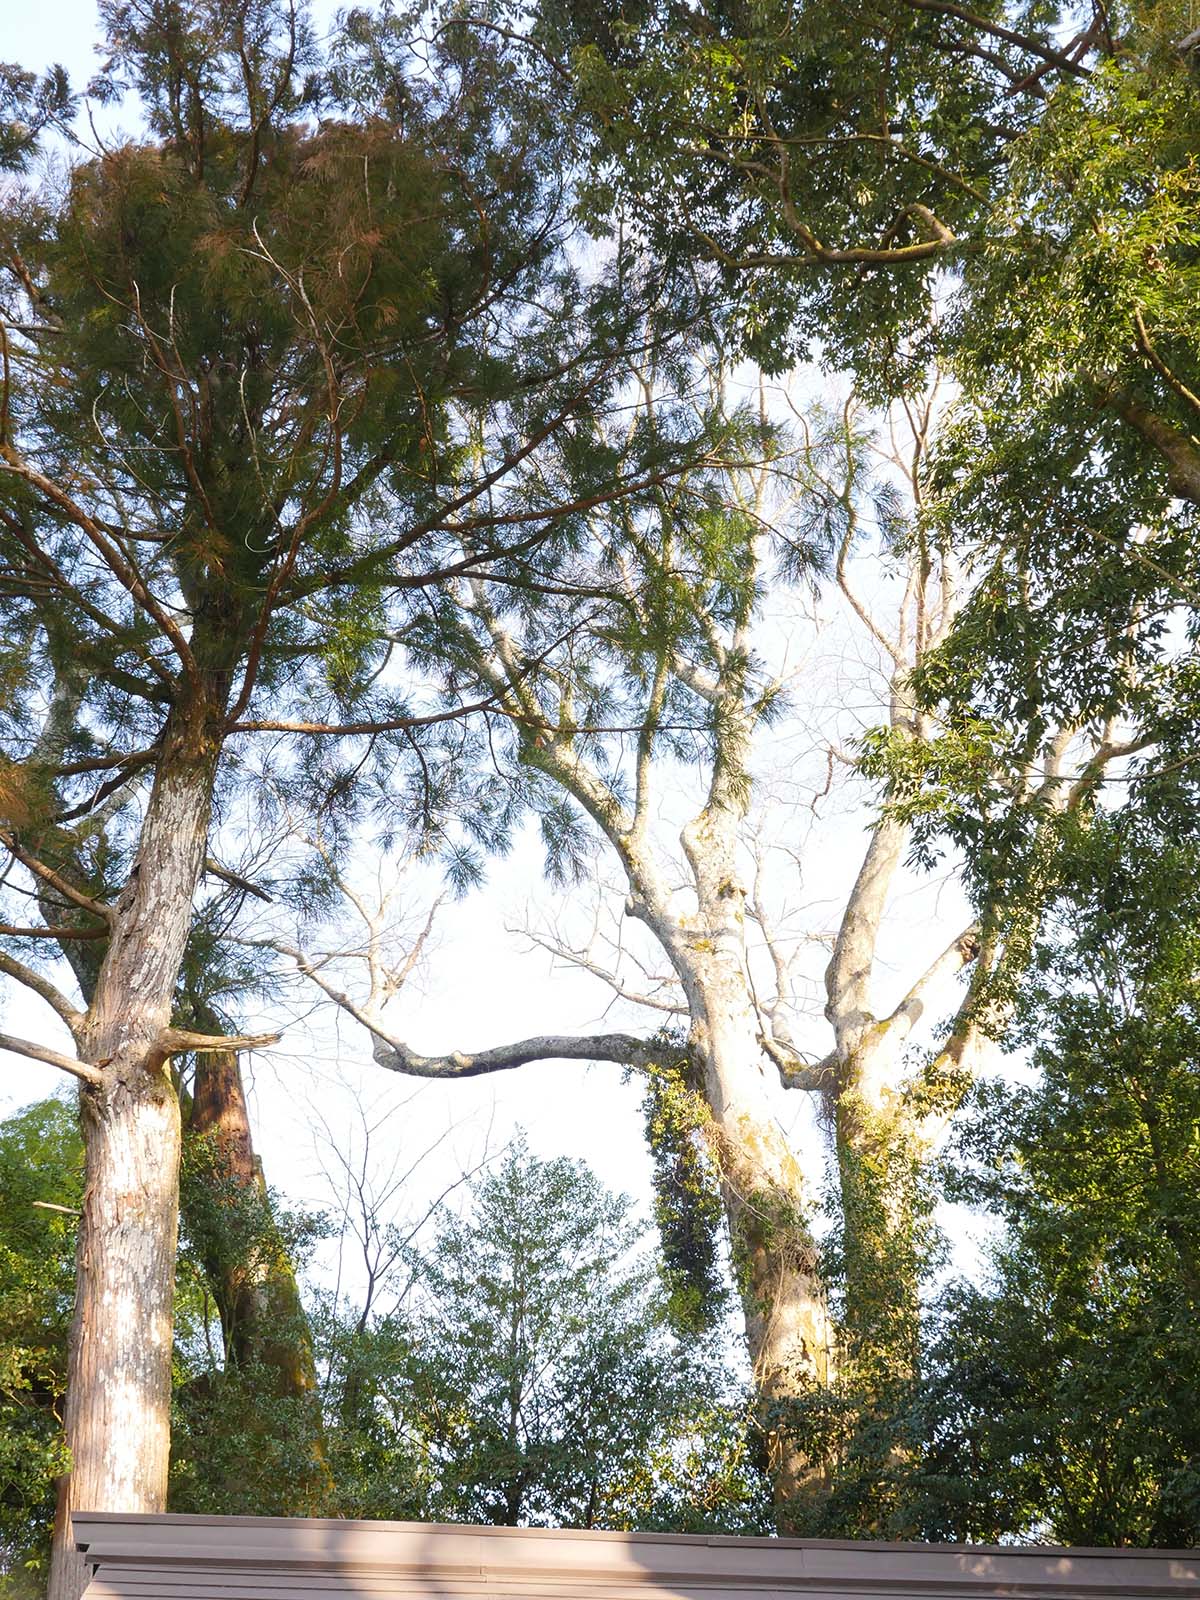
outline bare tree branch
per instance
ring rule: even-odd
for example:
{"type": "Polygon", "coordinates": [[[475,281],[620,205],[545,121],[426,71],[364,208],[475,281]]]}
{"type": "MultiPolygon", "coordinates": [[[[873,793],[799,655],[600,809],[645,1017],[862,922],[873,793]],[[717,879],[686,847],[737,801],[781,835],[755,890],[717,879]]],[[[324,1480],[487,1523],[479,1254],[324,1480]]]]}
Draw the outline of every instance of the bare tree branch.
{"type": "Polygon", "coordinates": [[[89,896],[77,888],[53,869],[19,845],[7,830],[0,830],[0,843],[30,872],[55,889],[72,903],[100,918],[107,924],[111,924],[114,914],[111,907],[89,896]]]}
{"type": "Polygon", "coordinates": [[[56,1067],[90,1084],[97,1085],[103,1083],[103,1072],[75,1058],[66,1056],[27,1040],[6,1034],[0,1033],[0,1049],[24,1056],[56,1067]]]}
{"type": "Polygon", "coordinates": [[[272,903],[272,896],[254,883],[220,864],[212,856],[205,858],[204,868],[205,873],[217,878],[230,886],[238,889],[265,903],[272,903]]]}
{"type": "Polygon", "coordinates": [[[632,1066],[648,1066],[656,1060],[659,1053],[651,1042],[624,1034],[606,1034],[583,1036],[556,1035],[535,1037],[474,1053],[455,1051],[437,1056],[423,1056],[384,1034],[367,1022],[374,1036],[373,1054],[375,1061],[386,1069],[414,1076],[434,1078],[468,1078],[516,1068],[535,1061],[552,1060],[610,1061],[632,1066]]]}
{"type": "MultiPolygon", "coordinates": [[[[12,978],[40,996],[60,1017],[74,1033],[84,1019],[84,1014],[46,977],[6,952],[0,952],[0,972],[12,978]]],[[[49,937],[50,930],[46,930],[49,937]]]]}

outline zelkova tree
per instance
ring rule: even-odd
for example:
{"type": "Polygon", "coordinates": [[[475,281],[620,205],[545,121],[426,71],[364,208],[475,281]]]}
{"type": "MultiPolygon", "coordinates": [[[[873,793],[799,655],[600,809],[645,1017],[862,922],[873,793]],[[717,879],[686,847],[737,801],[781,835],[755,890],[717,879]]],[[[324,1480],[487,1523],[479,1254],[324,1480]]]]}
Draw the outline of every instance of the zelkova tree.
{"type": "Polygon", "coordinates": [[[630,4],[620,10],[544,3],[530,8],[534,33],[572,74],[593,120],[595,214],[630,205],[661,247],[702,264],[726,285],[747,347],[771,366],[814,346],[888,393],[921,379],[932,354],[955,370],[996,464],[1017,477],[1028,476],[1030,436],[1040,436],[1040,474],[1066,475],[1092,452],[1114,473],[1145,475],[1194,502],[1200,492],[1197,408],[1195,164],[1200,110],[1196,31],[1186,7],[992,4],[970,8],[940,0],[838,3],[630,4]]]}
{"type": "MultiPolygon", "coordinates": [[[[556,939],[553,951],[605,980],[624,1003],[643,1006],[659,1025],[644,1032],[531,1038],[490,1049],[423,1056],[403,1042],[383,1009],[400,988],[381,950],[365,984],[342,977],[335,960],[276,941],[310,979],[372,1031],[375,1061],[402,1074],[455,1078],[505,1070],[536,1060],[609,1060],[648,1074],[655,1140],[667,1139],[701,1185],[706,1164],[715,1176],[728,1229],[782,1528],[826,1530],[837,1515],[878,1530],[885,1512],[866,1495],[849,1511],[830,1497],[854,1445],[852,1413],[916,1371],[921,1170],[970,1079],[998,973],[1030,932],[982,920],[947,929],[943,953],[881,1005],[880,943],[890,898],[913,838],[913,818],[898,807],[875,822],[859,869],[844,886],[824,985],[831,1049],[817,1058],[798,1047],[794,952],[772,931],[773,904],[746,838],[756,766],[767,760],[789,686],[768,663],[804,634],[798,587],[825,578],[879,655],[883,730],[872,745],[924,772],[930,762],[988,760],[987,750],[966,750],[915,703],[910,680],[944,640],[970,583],[952,555],[924,532],[919,469],[933,419],[934,400],[911,412],[912,438],[881,475],[856,408],[814,421],[806,445],[790,449],[762,419],[742,418],[759,436],[757,467],[697,472],[658,496],[652,511],[607,511],[593,541],[533,596],[476,575],[439,594],[443,634],[457,639],[456,665],[508,720],[507,744],[540,814],[553,872],[583,871],[593,845],[618,869],[625,917],[641,927],[658,974],[652,981],[556,939]],[[773,1083],[814,1095],[833,1135],[844,1282],[840,1314],[830,1304],[830,1275],[812,1227],[813,1182],[782,1129],[773,1083]],[[966,968],[972,977],[941,1023],[929,1024],[966,968]],[[786,593],[789,621],[767,621],[786,593]],[[867,566],[870,605],[855,586],[867,566]]],[[[1122,744],[1063,725],[1008,793],[1008,803],[1049,814],[1088,805],[1122,744]]],[[[681,1251],[713,1281],[714,1267],[677,1217],[681,1251]]]]}
{"type": "MultiPolygon", "coordinates": [[[[739,345],[774,372],[805,353],[851,371],[874,401],[919,391],[934,363],[955,382],[954,420],[936,451],[945,536],[993,569],[955,632],[955,656],[980,660],[979,695],[961,730],[1011,747],[1017,768],[1064,716],[1061,698],[1029,687],[1046,676],[1068,686],[1066,718],[1101,728],[1115,715],[1172,737],[1180,718],[1168,692],[1154,713],[1125,662],[1156,657],[1162,608],[1152,580],[1195,568],[1194,519],[1200,492],[1196,157],[1200,135],[1200,35],[1186,6],[961,4],[940,0],[709,4],[632,3],[619,11],[544,2],[530,10],[532,32],[572,75],[593,126],[591,203],[596,219],[631,215],[660,249],[723,286],[739,345]],[[986,685],[1002,660],[1013,664],[1010,684],[997,696],[986,685]]],[[[917,699],[954,719],[964,702],[962,671],[948,665],[917,685],[917,699]]],[[[968,847],[986,877],[1006,852],[989,826],[968,847]]]]}
{"type": "Polygon", "coordinates": [[[449,778],[435,751],[436,730],[462,706],[420,713],[418,680],[387,665],[429,586],[573,537],[588,505],[646,494],[706,446],[647,433],[619,461],[594,447],[595,425],[634,350],[655,339],[669,308],[616,251],[583,282],[569,261],[563,150],[544,86],[502,38],[450,28],[422,42],[416,25],[355,15],[329,59],[294,6],[267,0],[185,8],[162,0],[146,6],[102,5],[110,52],[104,83],[136,89],[150,126],[143,139],[83,153],[62,182],[10,187],[4,209],[3,387],[0,396],[0,581],[4,582],[2,844],[10,858],[0,971],[46,1003],[75,1040],[74,1055],[5,1034],[4,1045],[78,1078],[87,1166],[65,1422],[73,1469],[62,1483],[51,1594],[76,1595],[84,1570],[70,1543],[70,1509],[161,1510],[165,1488],[181,1116],[171,1061],[182,1053],[233,1052],[255,1041],[186,1025],[177,991],[204,879],[212,817],[259,775],[245,741],[266,733],[275,770],[330,807],[346,802],[354,770],[415,771],[417,805],[433,830],[449,778]],[[91,950],[94,975],[72,999],[51,968],[56,951],[91,950]],[[344,764],[336,751],[346,739],[365,741],[344,764]]]}

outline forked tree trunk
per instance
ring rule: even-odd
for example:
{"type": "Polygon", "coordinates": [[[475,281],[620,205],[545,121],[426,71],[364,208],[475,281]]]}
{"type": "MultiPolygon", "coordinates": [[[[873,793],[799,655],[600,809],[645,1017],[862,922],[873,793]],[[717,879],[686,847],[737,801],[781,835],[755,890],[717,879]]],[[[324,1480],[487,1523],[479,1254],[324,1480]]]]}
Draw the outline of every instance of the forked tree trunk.
{"type": "Polygon", "coordinates": [[[797,1409],[830,1383],[834,1362],[832,1331],[816,1246],[807,1219],[802,1171],[776,1121],[761,1068],[761,1051],[743,1004],[734,1001],[724,1018],[712,1018],[703,1030],[694,1030],[693,1047],[704,1063],[703,1080],[715,1136],[716,1154],[756,1393],[759,1400],[779,1529],[786,1534],[826,1487],[825,1465],[804,1446],[797,1433],[797,1409]]]}
{"type": "MultiPolygon", "coordinates": [[[[807,1221],[805,1187],[800,1166],[778,1124],[770,1096],[758,1014],[750,984],[745,933],[745,892],[737,857],[737,830],[746,809],[740,785],[728,781],[728,748],[719,759],[707,806],[684,830],[682,840],[697,895],[697,934],[677,946],[677,965],[690,1003],[692,1052],[699,1063],[717,1145],[716,1152],[756,1391],[759,1399],[779,1529],[788,1533],[827,1486],[824,1465],[802,1442],[797,1424],[799,1408],[830,1382],[834,1359],[833,1337],[816,1244],[807,1221]]],[[[740,773],[742,751],[736,750],[734,773],[740,773]]]]}
{"type": "Polygon", "coordinates": [[[219,744],[202,709],[190,716],[173,713],[164,741],[135,862],[113,911],[110,938],[79,1040],[80,1056],[103,1072],[103,1082],[80,1089],[85,1155],[85,1197],[77,1248],[77,1302],[69,1348],[66,1425],[72,1468],[59,1487],[48,1600],[77,1600],[87,1575],[71,1536],[70,1515],[80,1511],[160,1512],[165,1509],[168,1468],[173,1296],[179,1196],[180,1111],[169,1068],[168,1026],[192,915],[192,900],[203,864],[219,744]]]}

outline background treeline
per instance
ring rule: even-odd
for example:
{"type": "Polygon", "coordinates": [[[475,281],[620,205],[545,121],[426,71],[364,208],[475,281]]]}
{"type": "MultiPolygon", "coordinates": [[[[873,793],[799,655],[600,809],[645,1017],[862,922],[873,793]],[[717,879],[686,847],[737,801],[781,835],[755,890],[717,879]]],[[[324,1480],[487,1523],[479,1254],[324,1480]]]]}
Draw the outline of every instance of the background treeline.
{"type": "MultiPolygon", "coordinates": [[[[443,1206],[421,1247],[400,1241],[379,1217],[385,1263],[361,1298],[334,1293],[329,1272],[271,1326],[275,1345],[311,1366],[314,1387],[281,1383],[279,1365],[245,1350],[244,1330],[219,1314],[209,1270],[214,1250],[234,1250],[247,1276],[282,1255],[300,1271],[313,1245],[331,1232],[329,1215],[299,1217],[256,1190],[214,1189],[204,1173],[184,1172],[188,1226],[181,1246],[176,1307],[170,1504],[177,1510],[230,1514],[310,1514],[494,1523],[767,1532],[771,1526],[769,1490],[749,1423],[750,1392],[728,1339],[682,1340],[671,1327],[652,1243],[631,1217],[628,1199],[611,1194],[578,1162],[537,1160],[519,1141],[471,1182],[465,1203],[443,1206]]],[[[36,1592],[44,1578],[57,1472],[62,1468],[61,1427],[82,1153],[73,1111],[53,1099],[35,1104],[2,1125],[0,1159],[11,1204],[5,1216],[0,1301],[7,1362],[3,1392],[5,1566],[13,1593],[36,1592]]],[[[187,1167],[206,1163],[203,1144],[187,1152],[187,1167]]]]}
{"type": "Polygon", "coordinates": [[[132,109],[137,135],[106,145],[63,74],[4,68],[0,461],[0,974],[42,1018],[0,1044],[78,1081],[79,1146],[60,1109],[34,1108],[8,1126],[4,1385],[14,1552],[37,1550],[57,1472],[51,1600],[75,1600],[84,1579],[69,1512],[190,1504],[747,1528],[798,1534],[1193,1542],[1200,1522],[1196,1447],[1198,673],[1197,32],[1182,8],[825,0],[354,9],[325,34],[284,0],[99,0],[106,57],[90,98],[132,109]],[[509,1162],[416,1260],[410,1301],[332,1309],[296,1280],[313,1225],[274,1206],[257,1156],[238,1058],[270,1043],[297,992],[353,1021],[380,1071],[452,1082],[548,1061],[609,1063],[640,1084],[656,1184],[657,1272],[632,1265],[619,1206],[571,1169],[509,1162]],[[403,1011],[437,911],[397,922],[394,882],[468,893],[533,824],[562,912],[535,940],[616,996],[613,1031],[547,1032],[477,1048],[412,1049],[403,1011]],[[992,1257],[973,1285],[945,1271],[944,1200],[991,1213],[992,1257]],[[541,1333],[558,1342],[529,1412],[517,1368],[541,1333]],[[942,864],[959,888],[914,915],[913,874],[942,864]],[[867,809],[825,853],[804,818],[867,809]],[[784,1100],[808,1106],[822,1154],[788,1133],[784,1100]],[[744,1338],[744,1373],[719,1353],[730,1315],[744,1338]],[[805,922],[804,892],[819,876],[825,904],[805,922]]]}

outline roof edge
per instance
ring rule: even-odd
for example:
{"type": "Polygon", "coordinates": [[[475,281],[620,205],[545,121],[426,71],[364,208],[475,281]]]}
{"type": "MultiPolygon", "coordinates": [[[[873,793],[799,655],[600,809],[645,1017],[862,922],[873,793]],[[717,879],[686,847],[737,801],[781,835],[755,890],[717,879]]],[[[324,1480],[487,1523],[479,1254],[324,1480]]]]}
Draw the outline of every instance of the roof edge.
{"type": "Polygon", "coordinates": [[[279,1577],[294,1579],[297,1590],[315,1583],[322,1593],[435,1594],[445,1600],[651,1600],[699,1600],[724,1589],[729,1600],[797,1600],[806,1593],[984,1598],[997,1595],[1125,1600],[1127,1596],[1200,1596],[1200,1551],[1185,1551],[753,1538],[342,1520],[76,1513],[72,1520],[77,1542],[96,1571],[95,1596],[131,1593],[194,1594],[200,1580],[216,1593],[277,1594],[279,1577]]]}
{"type": "Polygon", "coordinates": [[[350,1536],[417,1538],[470,1536],[490,1540],[577,1541],[671,1547],[690,1546],[777,1551],[810,1549],[972,1553],[977,1555],[1032,1556],[1044,1559],[1069,1556],[1094,1556],[1109,1559],[1177,1558],[1200,1563],[1200,1547],[1067,1546],[1044,1543],[1023,1544],[799,1538],[715,1534],[502,1526],[366,1519],[164,1513],[76,1512],[71,1517],[77,1545],[84,1549],[89,1527],[103,1540],[106,1530],[126,1529],[136,1538],[139,1530],[205,1528],[223,1530],[236,1541],[239,1532],[257,1530],[332,1532],[350,1536]]]}

